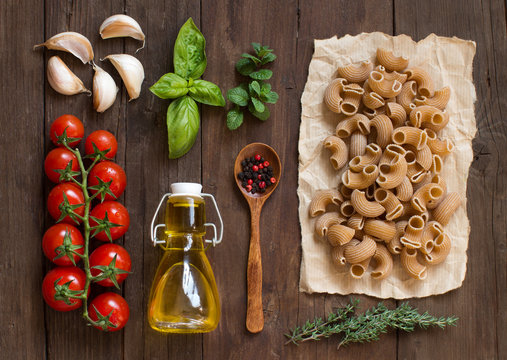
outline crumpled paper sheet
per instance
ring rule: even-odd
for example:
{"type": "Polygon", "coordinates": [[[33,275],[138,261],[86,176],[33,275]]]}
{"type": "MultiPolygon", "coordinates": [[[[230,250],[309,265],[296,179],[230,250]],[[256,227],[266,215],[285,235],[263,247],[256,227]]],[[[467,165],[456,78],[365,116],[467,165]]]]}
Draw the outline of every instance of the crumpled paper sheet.
{"type": "Polygon", "coordinates": [[[392,36],[376,32],[315,41],[315,51],[309,67],[308,79],[301,99],[302,107],[299,147],[299,213],[302,235],[302,256],[300,280],[300,291],[309,293],[318,292],[345,294],[353,293],[370,295],[375,297],[401,299],[441,294],[460,287],[465,277],[467,257],[466,253],[470,229],[466,208],[466,189],[469,167],[473,159],[472,140],[477,132],[473,106],[476,96],[472,76],[473,59],[476,51],[475,42],[455,38],[440,37],[432,34],[417,44],[407,35],[392,36]],[[331,79],[336,78],[337,67],[369,59],[373,61],[378,47],[394,50],[395,54],[408,56],[410,60],[409,66],[420,66],[429,72],[437,89],[447,85],[451,87],[452,95],[446,108],[450,115],[449,124],[438,136],[450,138],[456,146],[455,151],[445,159],[442,175],[448,186],[448,191],[457,191],[465,200],[445,229],[452,239],[452,250],[444,263],[428,268],[427,278],[423,281],[415,280],[408,276],[401,267],[398,256],[396,256],[392,274],[387,279],[376,281],[370,278],[371,267],[362,279],[353,279],[346,269],[340,269],[332,264],[329,244],[314,233],[314,220],[308,214],[308,208],[313,195],[317,190],[333,188],[340,183],[341,172],[335,172],[329,161],[330,152],[322,147],[322,139],[333,133],[337,123],[337,115],[328,110],[323,102],[324,91],[331,79]]]}

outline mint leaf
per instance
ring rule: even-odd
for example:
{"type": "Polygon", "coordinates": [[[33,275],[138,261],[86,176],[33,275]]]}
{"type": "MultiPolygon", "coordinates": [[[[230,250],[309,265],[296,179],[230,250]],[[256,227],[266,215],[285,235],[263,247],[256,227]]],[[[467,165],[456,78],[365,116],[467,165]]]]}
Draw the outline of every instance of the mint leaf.
{"type": "Polygon", "coordinates": [[[261,60],[258,58],[252,55],[247,53],[243,53],[242,56],[243,58],[250,59],[257,65],[261,63],[261,60]]]}
{"type": "Polygon", "coordinates": [[[225,106],[225,99],[224,99],[220,89],[217,85],[207,81],[198,79],[193,81],[193,85],[188,89],[190,95],[194,100],[204,104],[215,106],[225,106]]]}
{"type": "Polygon", "coordinates": [[[243,112],[237,107],[228,112],[227,115],[227,126],[230,130],[234,130],[241,126],[243,122],[243,112]]]}
{"type": "Polygon", "coordinates": [[[254,49],[256,53],[257,55],[261,49],[261,45],[258,43],[252,42],[251,44],[254,49]]]}
{"type": "Polygon", "coordinates": [[[266,55],[262,57],[261,61],[261,65],[264,65],[275,60],[278,57],[275,54],[271,53],[267,53],[266,55]]]}
{"type": "Polygon", "coordinates": [[[255,95],[259,96],[261,92],[260,89],[260,84],[256,81],[252,81],[249,85],[249,92],[251,96],[255,96],[255,95]]]}
{"type": "Polygon", "coordinates": [[[241,87],[237,87],[232,89],[228,90],[227,95],[227,97],[231,102],[240,106],[246,106],[248,105],[249,95],[247,91],[241,87]]]}
{"type": "Polygon", "coordinates": [[[250,103],[248,107],[249,111],[253,114],[252,115],[263,121],[267,120],[270,116],[270,113],[268,107],[265,106],[263,112],[259,112],[255,110],[254,106],[250,103]]]}
{"type": "Polygon", "coordinates": [[[188,92],[187,81],[178,75],[173,73],[167,73],[160,78],[156,83],[149,88],[151,92],[160,98],[165,99],[172,99],[180,97],[184,95],[188,92]]]}
{"type": "Polygon", "coordinates": [[[262,69],[251,73],[249,76],[254,79],[259,80],[267,80],[271,78],[273,73],[272,72],[271,70],[266,69],[262,69]]]}
{"type": "Polygon", "coordinates": [[[257,69],[256,64],[250,59],[241,58],[235,65],[237,71],[242,75],[247,76],[251,73],[257,69]]]}
{"type": "Polygon", "coordinates": [[[251,98],[251,101],[254,107],[256,112],[262,113],[264,112],[265,108],[264,104],[259,100],[255,98],[251,98]]]}
{"type": "Polygon", "coordinates": [[[263,83],[261,87],[261,94],[267,95],[271,90],[271,84],[267,83],[263,83]]]}
{"type": "Polygon", "coordinates": [[[265,102],[274,104],[275,103],[277,102],[279,97],[277,93],[272,91],[270,91],[267,95],[266,93],[266,98],[265,102]]]}

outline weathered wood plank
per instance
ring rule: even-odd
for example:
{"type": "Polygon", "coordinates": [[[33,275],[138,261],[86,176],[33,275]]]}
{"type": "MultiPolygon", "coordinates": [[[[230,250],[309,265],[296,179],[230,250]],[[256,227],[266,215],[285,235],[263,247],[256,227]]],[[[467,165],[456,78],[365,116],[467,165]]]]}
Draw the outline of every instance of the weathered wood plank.
{"type": "Polygon", "coordinates": [[[504,312],[500,309],[505,308],[506,245],[506,204],[505,182],[501,171],[507,164],[507,159],[502,154],[505,150],[506,128],[501,118],[507,113],[506,100],[501,94],[507,82],[504,61],[507,50],[505,40],[505,4],[500,1],[482,2],[471,1],[461,2],[421,1],[411,3],[395,1],[396,32],[409,34],[418,41],[433,32],[443,36],[456,36],[477,41],[477,52],[474,64],[474,79],[478,99],[476,103],[476,118],[479,131],[473,142],[475,158],[471,168],[468,183],[468,213],[471,223],[471,232],[469,242],[467,275],[462,288],[445,295],[411,301],[414,305],[437,314],[455,314],[461,318],[457,328],[447,329],[443,335],[438,329],[410,335],[400,334],[399,359],[420,359],[437,358],[445,354],[450,358],[504,358],[506,354],[505,338],[507,321],[504,312]],[[417,13],[417,21],[412,20],[417,13]]]}
{"type": "Polygon", "coordinates": [[[44,358],[46,352],[44,326],[44,303],[40,294],[42,278],[43,258],[40,248],[43,226],[43,211],[44,205],[41,173],[44,155],[41,150],[44,146],[44,140],[42,136],[44,129],[44,91],[43,64],[39,55],[32,53],[32,46],[37,42],[43,42],[44,18],[40,15],[44,8],[43,1],[1,1],[0,6],[0,65],[3,81],[0,99],[1,108],[0,119],[1,128],[0,135],[0,213],[0,226],[3,230],[0,255],[0,283],[2,287],[0,294],[0,303],[2,307],[0,314],[0,350],[12,359],[44,358]],[[19,24],[23,24],[23,28],[19,29],[19,24]]]}

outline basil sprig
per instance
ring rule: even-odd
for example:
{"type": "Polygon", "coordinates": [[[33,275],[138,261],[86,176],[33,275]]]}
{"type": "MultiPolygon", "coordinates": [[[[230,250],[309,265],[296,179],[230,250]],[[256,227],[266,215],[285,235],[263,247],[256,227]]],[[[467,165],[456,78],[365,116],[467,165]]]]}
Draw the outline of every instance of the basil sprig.
{"type": "Polygon", "coordinates": [[[169,150],[169,158],[174,159],[181,157],[189,151],[195,142],[200,124],[200,116],[196,101],[206,105],[219,106],[225,106],[225,100],[219,87],[213,83],[200,79],[206,68],[207,62],[205,51],[205,39],[190,17],[180,30],[174,46],[174,73],[168,73],[162,76],[154,85],[150,87],[150,91],[162,99],[173,99],[167,111],[167,123],[169,150]]]}

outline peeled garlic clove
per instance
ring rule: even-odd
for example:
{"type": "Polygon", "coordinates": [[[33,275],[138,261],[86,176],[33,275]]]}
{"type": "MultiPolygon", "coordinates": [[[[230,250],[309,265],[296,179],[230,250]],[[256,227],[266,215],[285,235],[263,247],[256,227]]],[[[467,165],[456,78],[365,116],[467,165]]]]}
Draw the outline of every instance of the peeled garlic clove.
{"type": "Polygon", "coordinates": [[[100,27],[99,32],[102,38],[106,39],[118,37],[131,37],[138,40],[143,41],[143,46],[136,51],[136,52],[143,48],[144,48],[145,36],[138,22],[129,16],[121,14],[117,14],[109,17],[104,21],[100,27]]]}
{"type": "Polygon", "coordinates": [[[144,79],[144,70],[142,65],[140,61],[131,55],[123,54],[106,55],[105,59],[109,59],[119,73],[125,85],[128,92],[130,98],[129,101],[138,98],[141,90],[141,86],[144,79]]]}
{"type": "Polygon", "coordinates": [[[85,92],[90,93],[90,91],[84,87],[83,83],[66,65],[59,56],[53,56],[48,60],[47,69],[47,75],[48,81],[52,88],[59,93],[66,95],[73,95],[85,92]]]}
{"type": "Polygon", "coordinates": [[[34,50],[39,47],[44,46],[48,48],[48,49],[65,51],[72,54],[81,60],[84,64],[93,60],[94,56],[93,50],[91,44],[88,39],[84,36],[76,32],[64,32],[53,36],[45,42],[34,46],[34,50]]]}
{"type": "Polygon", "coordinates": [[[95,74],[93,78],[93,104],[94,108],[97,112],[101,113],[111,107],[115,100],[117,95],[118,89],[113,79],[108,73],[98,66],[94,65],[95,74]]]}

